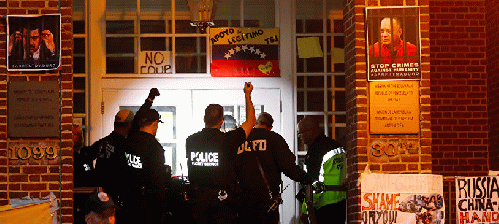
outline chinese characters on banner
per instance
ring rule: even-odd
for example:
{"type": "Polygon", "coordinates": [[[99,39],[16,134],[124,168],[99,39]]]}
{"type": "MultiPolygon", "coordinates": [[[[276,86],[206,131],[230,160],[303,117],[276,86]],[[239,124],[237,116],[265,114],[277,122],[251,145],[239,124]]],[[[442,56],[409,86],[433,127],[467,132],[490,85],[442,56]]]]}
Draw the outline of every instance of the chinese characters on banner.
{"type": "Polygon", "coordinates": [[[61,14],[48,14],[44,15],[7,15],[7,71],[32,71],[57,69],[60,65],[61,44],[61,33],[60,29],[61,19],[61,14]]]}
{"type": "Polygon", "coordinates": [[[443,224],[445,220],[445,210],[443,194],[443,179],[441,175],[421,174],[386,174],[374,173],[372,174],[362,174],[361,181],[361,224],[393,224],[397,223],[412,224],[443,224]]]}
{"type": "Polygon", "coordinates": [[[279,28],[244,28],[227,27],[223,28],[210,28],[210,40],[212,47],[212,52],[211,75],[214,77],[276,77],[280,76],[279,61],[279,28]]]}
{"type": "Polygon", "coordinates": [[[471,223],[499,223],[499,191],[498,176],[483,176],[481,177],[456,177],[455,181],[456,191],[456,224],[471,223]]]}
{"type": "Polygon", "coordinates": [[[367,29],[366,36],[367,49],[368,81],[383,80],[421,80],[421,70],[420,57],[421,53],[420,32],[419,7],[411,7],[406,6],[402,7],[366,7],[366,25],[367,29]]]}

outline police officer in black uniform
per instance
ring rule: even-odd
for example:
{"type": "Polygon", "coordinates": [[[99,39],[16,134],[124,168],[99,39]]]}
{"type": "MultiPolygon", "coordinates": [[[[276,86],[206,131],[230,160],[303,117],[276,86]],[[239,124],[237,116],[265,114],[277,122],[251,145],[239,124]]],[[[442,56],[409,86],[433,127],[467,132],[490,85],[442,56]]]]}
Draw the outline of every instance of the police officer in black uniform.
{"type": "Polygon", "coordinates": [[[239,214],[240,223],[267,223],[275,224],[279,223],[279,212],[277,208],[280,202],[280,195],[281,173],[283,173],[294,181],[305,183],[312,183],[312,178],[307,175],[295,162],[295,156],[290,150],[288,145],[282,136],[272,131],[273,119],[271,115],[263,111],[258,117],[255,128],[251,132],[244,144],[239,147],[237,152],[236,169],[242,192],[241,199],[244,203],[239,214]]]}
{"type": "Polygon", "coordinates": [[[211,104],[206,108],[204,117],[205,127],[202,131],[193,134],[186,139],[186,156],[188,160],[188,176],[192,190],[189,195],[189,199],[192,203],[193,218],[198,223],[221,223],[225,224],[235,223],[236,219],[235,200],[236,192],[236,181],[233,163],[236,153],[237,147],[243,143],[253,127],[255,120],[254,108],[251,99],[251,94],[253,87],[250,83],[246,83],[244,88],[246,105],[246,120],[239,128],[225,133],[221,132],[220,129],[223,123],[223,107],[217,104],[211,104]]]}
{"type": "MultiPolygon", "coordinates": [[[[132,121],[134,117],[134,113],[127,109],[123,109],[116,114],[114,122],[114,129],[110,134],[91,145],[88,149],[92,156],[92,160],[95,160],[94,172],[97,186],[102,187],[103,191],[113,199],[116,205],[120,207],[122,206],[123,194],[123,187],[120,182],[123,178],[123,171],[125,168],[122,162],[124,155],[126,137],[131,126],[132,121]]],[[[122,210],[118,209],[115,216],[118,223],[122,222],[121,218],[122,210]]]]}
{"type": "Polygon", "coordinates": [[[153,100],[155,96],[159,95],[158,89],[152,89],[148,98],[144,104],[135,115],[134,121],[138,121],[138,132],[130,133],[127,139],[128,146],[125,151],[125,156],[129,172],[127,184],[123,187],[128,188],[129,192],[125,202],[128,207],[129,216],[128,223],[145,223],[158,224],[165,223],[167,219],[167,213],[166,208],[167,204],[166,195],[166,188],[171,176],[170,166],[165,165],[164,150],[160,143],[155,138],[159,123],[161,122],[159,113],[154,109],[150,109],[153,100]]]}

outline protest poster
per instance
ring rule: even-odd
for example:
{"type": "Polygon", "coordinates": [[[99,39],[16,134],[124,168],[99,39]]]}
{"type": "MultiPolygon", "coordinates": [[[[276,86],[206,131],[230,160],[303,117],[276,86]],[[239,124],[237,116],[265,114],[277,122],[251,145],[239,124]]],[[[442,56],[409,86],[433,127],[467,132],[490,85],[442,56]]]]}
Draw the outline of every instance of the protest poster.
{"type": "Polygon", "coordinates": [[[465,223],[478,223],[482,224],[491,223],[499,223],[499,193],[498,176],[477,176],[473,177],[455,177],[456,195],[456,223],[460,224],[465,223]]]}
{"type": "Polygon", "coordinates": [[[212,49],[211,75],[214,77],[276,77],[280,76],[279,61],[279,28],[248,28],[227,27],[223,28],[210,28],[210,41],[212,49]]]}
{"type": "Polygon", "coordinates": [[[361,224],[393,224],[397,223],[412,224],[443,224],[445,221],[445,209],[443,193],[443,178],[441,175],[421,174],[385,174],[374,173],[370,174],[362,174],[361,179],[361,224]]]}
{"type": "Polygon", "coordinates": [[[366,51],[368,67],[368,81],[381,80],[421,80],[421,62],[420,58],[421,52],[420,28],[419,7],[411,6],[395,6],[391,7],[366,7],[366,51]]]}
{"type": "Polygon", "coordinates": [[[61,49],[60,45],[61,35],[60,27],[61,23],[61,14],[47,14],[43,15],[7,15],[7,71],[33,71],[57,69],[61,63],[61,49]]]}

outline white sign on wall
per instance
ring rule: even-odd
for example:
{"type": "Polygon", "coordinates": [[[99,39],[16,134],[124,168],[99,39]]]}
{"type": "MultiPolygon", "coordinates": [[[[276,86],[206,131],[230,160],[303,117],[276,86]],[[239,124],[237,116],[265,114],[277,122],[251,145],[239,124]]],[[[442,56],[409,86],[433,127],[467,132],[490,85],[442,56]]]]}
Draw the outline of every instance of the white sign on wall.
{"type": "Polygon", "coordinates": [[[139,51],[139,58],[140,74],[171,74],[171,51],[139,51]]]}
{"type": "Polygon", "coordinates": [[[456,223],[481,223],[485,224],[490,223],[499,223],[499,176],[480,176],[478,177],[455,177],[456,195],[456,223]]]}
{"type": "Polygon", "coordinates": [[[441,175],[421,174],[387,174],[373,173],[371,174],[362,174],[361,181],[361,224],[388,224],[405,223],[428,224],[443,224],[445,219],[445,208],[443,194],[443,178],[441,175]]]}

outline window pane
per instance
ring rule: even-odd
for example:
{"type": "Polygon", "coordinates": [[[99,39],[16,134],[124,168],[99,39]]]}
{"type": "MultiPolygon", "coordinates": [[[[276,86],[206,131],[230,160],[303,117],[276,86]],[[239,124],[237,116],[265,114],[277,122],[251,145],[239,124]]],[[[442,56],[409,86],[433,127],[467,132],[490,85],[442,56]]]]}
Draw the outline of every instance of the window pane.
{"type": "Polygon", "coordinates": [[[271,28],[275,27],[275,4],[274,0],[244,0],[244,22],[245,20],[244,27],[258,27],[271,28]]]}
{"type": "Polygon", "coordinates": [[[336,91],[334,92],[335,96],[335,111],[346,111],[345,91],[336,91]]]}
{"type": "Polygon", "coordinates": [[[296,0],[296,33],[323,33],[323,12],[324,8],[322,0],[296,0]]]}
{"type": "Polygon", "coordinates": [[[215,23],[214,27],[223,27],[228,26],[239,27],[241,26],[239,22],[240,20],[240,7],[241,0],[221,0],[217,2],[216,8],[213,14],[213,20],[216,21],[226,21],[225,24],[215,23]],[[229,23],[229,21],[233,21],[231,20],[238,20],[233,23],[229,23]]]}
{"type": "Polygon", "coordinates": [[[85,90],[85,79],[87,78],[83,77],[74,77],[73,80],[73,89],[76,90],[85,90]]]}
{"type": "MultiPolygon", "coordinates": [[[[176,33],[199,33],[199,29],[194,26],[189,25],[192,21],[190,11],[188,6],[188,2],[185,0],[175,0],[176,13],[175,30],[176,33]]],[[[212,13],[212,17],[213,19],[213,15],[212,13]]]]}
{"type": "MultiPolygon", "coordinates": [[[[343,57],[334,56],[328,55],[327,58],[327,64],[328,64],[327,68],[328,72],[344,72],[345,70],[345,65],[343,61],[344,60],[343,57]]],[[[344,49],[337,49],[338,51],[342,51],[344,49]]],[[[335,54],[336,56],[336,53],[332,53],[335,54]]]]}
{"type": "Polygon", "coordinates": [[[81,20],[75,21],[77,20],[73,21],[73,33],[76,34],[85,34],[85,21],[79,21],[81,20]]]}
{"type": "Polygon", "coordinates": [[[137,10],[137,2],[134,0],[106,0],[106,11],[109,12],[136,12],[137,10]]]}
{"type": "Polygon", "coordinates": [[[134,32],[134,21],[130,20],[115,21],[109,20],[106,23],[106,33],[109,34],[133,34],[134,32]]]}
{"type": "Polygon", "coordinates": [[[166,28],[165,21],[163,20],[141,20],[140,23],[140,32],[143,33],[166,33],[166,28]]]}
{"type": "Polygon", "coordinates": [[[302,91],[298,90],[297,93],[297,111],[305,111],[305,107],[304,106],[305,102],[304,101],[304,91],[302,91]]]}
{"type": "Polygon", "coordinates": [[[85,93],[74,93],[73,96],[73,112],[76,113],[85,113],[85,93]]]}
{"type": "Polygon", "coordinates": [[[324,92],[322,91],[308,91],[306,92],[307,96],[306,99],[307,99],[306,103],[306,107],[305,111],[324,111],[324,92]]]}
{"type": "Polygon", "coordinates": [[[157,12],[158,14],[162,14],[166,12],[171,12],[171,0],[156,1],[146,0],[140,0],[140,4],[141,16],[143,12],[144,13],[157,12]]]}
{"type": "Polygon", "coordinates": [[[176,72],[179,73],[205,73],[207,72],[206,65],[206,56],[201,55],[199,56],[176,56],[175,64],[176,66],[176,72]]]}
{"type": "Polygon", "coordinates": [[[85,55],[85,38],[74,38],[74,52],[73,52],[76,56],[76,54],[85,55]]]}
{"type": "Polygon", "coordinates": [[[202,53],[206,54],[206,38],[204,37],[183,37],[181,38],[176,38],[176,52],[177,54],[182,53],[202,53]]]}
{"type": "Polygon", "coordinates": [[[321,57],[319,58],[297,58],[297,71],[298,73],[311,72],[324,72],[324,65],[323,58],[321,57]]]}
{"type": "Polygon", "coordinates": [[[106,73],[110,74],[111,73],[133,73],[136,71],[134,70],[135,62],[134,57],[107,57],[106,60],[106,73]]]}
{"type": "Polygon", "coordinates": [[[207,52],[206,39],[208,37],[183,37],[181,38],[175,38],[176,44],[176,59],[175,64],[177,73],[207,73],[206,52],[207,52]]]}
{"type": "Polygon", "coordinates": [[[141,51],[166,51],[171,50],[172,45],[171,44],[171,38],[159,37],[144,37],[142,38],[141,39],[141,51]]]}
{"type": "Polygon", "coordinates": [[[307,77],[306,78],[306,87],[309,88],[319,88],[323,89],[324,87],[324,77],[322,76],[309,76],[307,77]]]}
{"type": "Polygon", "coordinates": [[[176,20],[175,31],[177,33],[195,33],[199,32],[199,29],[197,27],[193,26],[190,23],[192,22],[189,20],[176,20]]]}
{"type": "Polygon", "coordinates": [[[73,73],[85,73],[86,69],[85,64],[85,57],[78,56],[74,56],[73,63],[73,73]]]}
{"type": "Polygon", "coordinates": [[[342,23],[343,13],[343,1],[339,0],[326,0],[326,12],[328,13],[327,18],[328,24],[327,29],[327,33],[331,33],[331,29],[332,31],[333,29],[334,33],[343,33],[343,27],[342,23]]]}
{"type": "Polygon", "coordinates": [[[108,54],[129,53],[134,53],[134,38],[132,37],[125,37],[113,38],[110,37],[106,38],[106,53],[108,54]]]}

